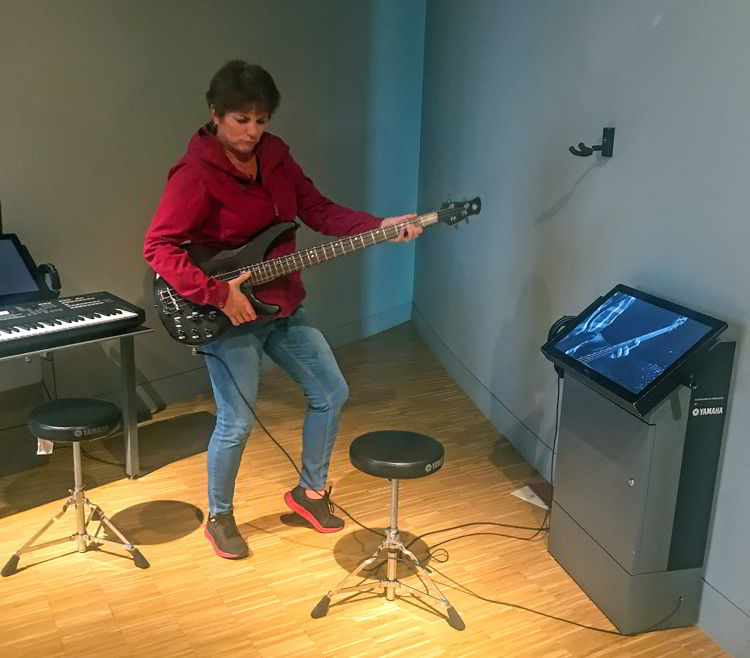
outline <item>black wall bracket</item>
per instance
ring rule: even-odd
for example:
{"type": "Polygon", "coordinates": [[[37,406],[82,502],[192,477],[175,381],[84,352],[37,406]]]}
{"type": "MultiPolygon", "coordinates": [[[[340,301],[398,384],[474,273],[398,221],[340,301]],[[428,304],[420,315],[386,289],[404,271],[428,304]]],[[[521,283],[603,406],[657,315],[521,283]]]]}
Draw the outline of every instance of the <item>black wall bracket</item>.
{"type": "Polygon", "coordinates": [[[615,127],[606,127],[603,129],[602,144],[589,147],[583,143],[579,143],[577,148],[573,146],[569,146],[569,151],[574,155],[582,157],[586,157],[592,155],[594,151],[600,151],[603,157],[612,157],[613,153],[615,127]]]}

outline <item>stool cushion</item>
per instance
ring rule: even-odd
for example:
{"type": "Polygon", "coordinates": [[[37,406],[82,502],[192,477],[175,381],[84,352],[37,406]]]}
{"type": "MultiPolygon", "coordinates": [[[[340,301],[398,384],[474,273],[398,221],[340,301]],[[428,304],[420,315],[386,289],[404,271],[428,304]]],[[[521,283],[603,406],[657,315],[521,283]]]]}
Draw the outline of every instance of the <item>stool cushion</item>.
{"type": "Polygon", "coordinates": [[[64,398],[45,403],[36,407],[31,411],[27,423],[30,431],[36,437],[52,441],[65,442],[87,441],[106,437],[118,430],[121,425],[121,413],[117,405],[106,401],[90,398],[64,398]]]}
{"type": "Polygon", "coordinates": [[[411,479],[427,476],[441,468],[444,458],[444,447],[439,441],[429,436],[407,431],[386,430],[368,433],[355,438],[349,449],[350,462],[359,470],[374,476],[392,479],[411,479]]]}

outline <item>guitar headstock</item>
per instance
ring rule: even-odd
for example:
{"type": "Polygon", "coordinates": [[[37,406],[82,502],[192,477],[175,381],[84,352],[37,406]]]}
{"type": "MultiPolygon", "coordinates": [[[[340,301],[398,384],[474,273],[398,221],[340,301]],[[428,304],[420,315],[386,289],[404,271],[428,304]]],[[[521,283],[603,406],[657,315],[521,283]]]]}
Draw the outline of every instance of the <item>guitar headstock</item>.
{"type": "Polygon", "coordinates": [[[478,196],[473,199],[465,201],[449,201],[442,204],[438,214],[438,220],[441,222],[451,226],[467,219],[471,216],[479,214],[481,207],[481,200],[478,196]]]}

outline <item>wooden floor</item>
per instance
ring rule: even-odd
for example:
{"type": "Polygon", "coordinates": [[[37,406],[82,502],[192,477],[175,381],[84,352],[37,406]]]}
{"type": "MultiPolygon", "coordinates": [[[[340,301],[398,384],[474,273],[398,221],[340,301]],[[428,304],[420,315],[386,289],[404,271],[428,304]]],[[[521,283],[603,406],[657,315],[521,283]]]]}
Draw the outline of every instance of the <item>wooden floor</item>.
{"type": "MultiPolygon", "coordinates": [[[[101,549],[78,554],[71,542],[23,556],[18,574],[0,580],[0,656],[185,656],[316,657],[395,656],[630,657],[715,656],[726,655],[697,627],[625,637],[587,629],[576,624],[613,631],[613,627],[547,552],[544,533],[532,541],[479,535],[443,544],[449,559],[439,553],[430,562],[435,580],[467,624],[463,632],[452,629],[438,613],[411,596],[390,601],[368,593],[332,606],[326,618],[312,619],[309,613],[322,596],[379,543],[379,537],[349,522],[342,533],[327,535],[282,523],[284,491],[296,483],[296,472],[260,429],[254,430],[238,476],[235,503],[236,519],[254,554],[249,560],[229,561],[215,557],[201,530],[205,508],[205,445],[213,423],[211,400],[200,400],[161,412],[140,430],[145,475],[134,482],[123,478],[121,468],[84,458],[86,492],[139,547],[152,565],[148,571],[135,568],[131,560],[101,549]],[[456,582],[487,598],[505,602],[497,605],[473,597],[456,582]]],[[[351,388],[330,470],[334,499],[366,526],[382,529],[388,520],[389,482],[357,472],[348,461],[348,445],[357,434],[380,429],[405,429],[432,435],[445,443],[446,463],[434,476],[402,482],[399,521],[404,539],[473,520],[537,526],[545,519],[543,511],[510,495],[512,491],[539,478],[456,386],[407,324],[336,351],[351,388]]],[[[71,450],[57,450],[48,465],[0,479],[0,565],[59,508],[72,479],[71,450]]],[[[297,460],[304,399],[294,384],[277,370],[264,377],[257,409],[261,419],[297,460]]],[[[503,532],[486,526],[429,535],[411,546],[420,558],[442,540],[474,532],[503,532]]],[[[90,445],[91,453],[109,462],[122,459],[122,440],[90,445]]],[[[49,539],[73,532],[72,511],[46,533],[49,539]]],[[[420,582],[406,571],[398,572],[417,588],[420,582]]],[[[533,532],[509,530],[505,533],[528,537],[533,532]]]]}

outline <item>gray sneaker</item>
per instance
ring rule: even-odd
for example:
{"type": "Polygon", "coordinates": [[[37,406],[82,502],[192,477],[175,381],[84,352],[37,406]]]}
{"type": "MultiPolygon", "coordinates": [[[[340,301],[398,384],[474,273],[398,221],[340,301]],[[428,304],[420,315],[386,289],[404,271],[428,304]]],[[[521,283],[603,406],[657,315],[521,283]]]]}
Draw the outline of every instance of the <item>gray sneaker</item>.
{"type": "Polygon", "coordinates": [[[333,514],[334,507],[329,498],[330,490],[325,491],[322,498],[312,499],[308,497],[304,489],[300,485],[284,494],[284,500],[288,507],[312,524],[315,529],[323,533],[332,533],[342,530],[344,526],[344,521],[333,514]]]}
{"type": "Polygon", "coordinates": [[[239,559],[247,557],[251,554],[249,547],[240,533],[235,522],[232,510],[224,513],[209,516],[204,533],[211,543],[217,555],[229,559],[239,559]]]}

